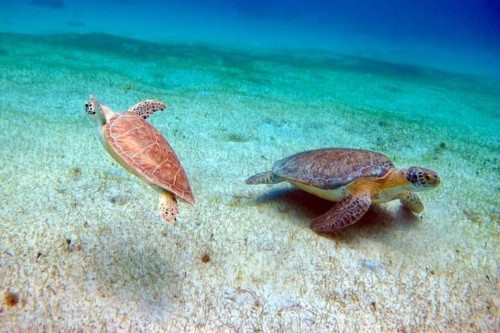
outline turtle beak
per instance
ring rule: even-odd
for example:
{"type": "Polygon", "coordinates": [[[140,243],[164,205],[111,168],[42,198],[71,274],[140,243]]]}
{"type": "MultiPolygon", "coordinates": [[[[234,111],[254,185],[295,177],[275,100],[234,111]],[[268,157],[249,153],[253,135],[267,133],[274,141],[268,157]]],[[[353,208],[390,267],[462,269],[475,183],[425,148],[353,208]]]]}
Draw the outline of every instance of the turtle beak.
{"type": "Polygon", "coordinates": [[[422,177],[423,181],[422,183],[424,187],[436,187],[440,185],[440,178],[436,172],[429,170],[425,170],[422,177]]]}
{"type": "Polygon", "coordinates": [[[440,177],[436,174],[433,175],[433,180],[431,182],[432,186],[435,187],[439,186],[441,182],[440,179],[440,177]]]}

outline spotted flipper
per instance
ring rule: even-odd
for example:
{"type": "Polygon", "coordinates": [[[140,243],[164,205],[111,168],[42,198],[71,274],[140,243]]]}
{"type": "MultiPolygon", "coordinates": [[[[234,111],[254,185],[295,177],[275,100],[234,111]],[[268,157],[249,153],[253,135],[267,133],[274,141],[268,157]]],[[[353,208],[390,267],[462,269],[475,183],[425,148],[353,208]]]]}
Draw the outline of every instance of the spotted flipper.
{"type": "Polygon", "coordinates": [[[419,214],[420,213],[424,210],[424,206],[422,202],[418,196],[414,193],[409,191],[404,193],[399,197],[399,198],[402,205],[415,213],[419,214]]]}
{"type": "Polygon", "coordinates": [[[160,212],[162,219],[171,224],[175,223],[178,214],[178,210],[177,203],[175,195],[167,191],[162,190],[159,195],[159,203],[158,208],[160,212]]]}
{"type": "Polygon", "coordinates": [[[251,185],[260,184],[275,184],[279,183],[283,181],[283,179],[275,174],[271,171],[260,173],[259,173],[253,176],[252,176],[246,180],[246,184],[253,184],[251,185]]]}
{"type": "Polygon", "coordinates": [[[157,100],[145,100],[138,103],[131,107],[128,111],[131,112],[135,113],[140,116],[144,118],[142,119],[147,119],[150,115],[157,111],[162,111],[167,107],[163,103],[157,100]]]}
{"type": "Polygon", "coordinates": [[[368,210],[371,204],[371,199],[369,194],[364,194],[357,196],[350,196],[339,202],[332,208],[324,214],[316,218],[311,222],[310,227],[315,231],[319,233],[324,233],[333,232],[346,227],[358,221],[368,210]]]}

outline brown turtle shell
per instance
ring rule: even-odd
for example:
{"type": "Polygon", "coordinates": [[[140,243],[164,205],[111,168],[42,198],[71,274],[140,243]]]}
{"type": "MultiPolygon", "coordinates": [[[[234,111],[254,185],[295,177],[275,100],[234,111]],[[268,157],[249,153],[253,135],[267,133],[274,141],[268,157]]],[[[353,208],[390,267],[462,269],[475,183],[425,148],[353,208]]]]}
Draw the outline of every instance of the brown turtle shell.
{"type": "Polygon", "coordinates": [[[141,117],[132,112],[123,112],[114,115],[107,123],[104,130],[104,136],[111,147],[116,153],[135,174],[151,183],[171,192],[188,203],[193,204],[195,200],[189,184],[187,176],[178,158],[173,150],[164,137],[151,125],[141,117]]]}
{"type": "Polygon", "coordinates": [[[283,178],[313,186],[321,189],[325,189],[329,190],[338,188],[362,177],[382,177],[390,170],[394,168],[393,164],[385,155],[375,152],[363,150],[336,148],[329,148],[302,152],[283,159],[276,162],[273,167],[273,173],[283,178]]]}

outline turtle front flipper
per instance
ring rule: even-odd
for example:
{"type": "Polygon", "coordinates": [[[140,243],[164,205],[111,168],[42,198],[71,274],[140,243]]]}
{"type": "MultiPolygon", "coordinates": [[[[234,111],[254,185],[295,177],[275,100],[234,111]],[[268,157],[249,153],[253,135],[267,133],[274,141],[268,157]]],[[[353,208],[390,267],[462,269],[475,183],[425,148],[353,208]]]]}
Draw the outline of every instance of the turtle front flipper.
{"type": "Polygon", "coordinates": [[[358,221],[368,210],[371,204],[371,199],[368,193],[357,196],[350,196],[340,201],[332,208],[324,214],[314,219],[310,225],[311,229],[319,233],[326,233],[333,232],[346,227],[358,221]]]}
{"type": "Polygon", "coordinates": [[[271,171],[267,171],[269,172],[263,172],[252,176],[246,180],[246,184],[253,184],[251,185],[260,184],[276,184],[281,182],[284,181],[283,178],[280,177],[275,174],[271,171]]]}
{"type": "Polygon", "coordinates": [[[160,212],[162,219],[169,223],[173,224],[176,220],[178,213],[177,201],[174,194],[163,189],[159,194],[159,203],[158,208],[160,212]]]}
{"type": "Polygon", "coordinates": [[[163,111],[166,107],[166,105],[161,102],[157,100],[145,100],[140,102],[129,108],[128,112],[132,112],[135,113],[140,116],[144,119],[146,119],[155,112],[158,111],[163,111]]]}
{"type": "Polygon", "coordinates": [[[407,208],[413,212],[418,214],[422,212],[424,210],[424,206],[422,202],[419,197],[415,193],[407,191],[402,194],[401,194],[399,198],[402,205],[407,208]]]}

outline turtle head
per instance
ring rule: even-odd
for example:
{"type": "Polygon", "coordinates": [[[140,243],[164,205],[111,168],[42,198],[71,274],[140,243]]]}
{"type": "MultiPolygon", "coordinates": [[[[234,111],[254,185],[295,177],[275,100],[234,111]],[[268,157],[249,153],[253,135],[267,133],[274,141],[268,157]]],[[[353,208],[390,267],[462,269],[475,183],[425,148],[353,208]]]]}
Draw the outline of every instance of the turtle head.
{"type": "Polygon", "coordinates": [[[90,95],[90,99],[85,104],[85,111],[88,116],[97,121],[100,125],[104,125],[106,122],[106,107],[99,102],[93,95],[90,95]]]}
{"type": "Polygon", "coordinates": [[[428,169],[420,167],[412,166],[401,170],[401,171],[410,185],[410,191],[422,191],[430,189],[437,187],[440,183],[440,179],[438,175],[435,171],[428,169]]]}

